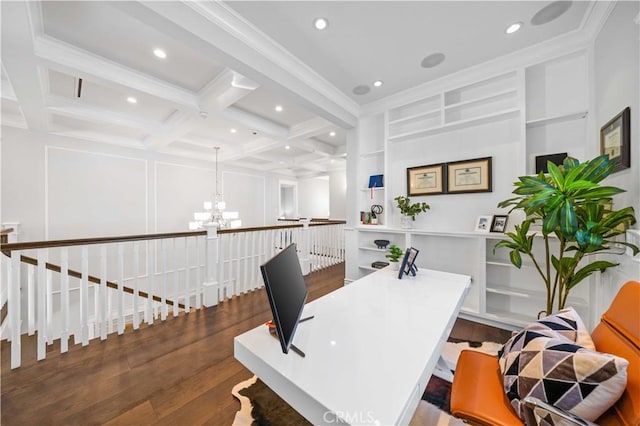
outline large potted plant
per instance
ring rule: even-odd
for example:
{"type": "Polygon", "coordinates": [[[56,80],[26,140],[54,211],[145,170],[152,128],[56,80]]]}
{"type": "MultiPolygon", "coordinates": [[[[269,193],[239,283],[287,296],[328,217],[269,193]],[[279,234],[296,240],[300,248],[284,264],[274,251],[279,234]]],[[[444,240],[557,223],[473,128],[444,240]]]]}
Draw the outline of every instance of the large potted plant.
{"type": "Polygon", "coordinates": [[[597,271],[602,271],[619,264],[605,260],[590,260],[598,253],[620,254],[624,246],[630,247],[635,255],[639,250],[637,246],[614,238],[618,235],[624,233],[626,228],[636,222],[634,210],[631,206],[613,211],[612,196],[626,191],[618,187],[599,185],[614,169],[614,165],[605,154],[583,164],[568,156],[561,167],[548,162],[548,174],[541,173],[536,176],[522,176],[514,184],[516,197],[502,201],[497,206],[525,211],[526,219],[520,224],[515,226],[515,232],[506,233],[509,239],[499,242],[494,249],[510,248],[510,262],[518,268],[522,267],[522,255],[530,258],[546,287],[547,297],[545,314],[551,314],[557,296],[557,310],[563,309],[572,288],[597,271]],[[536,242],[545,245],[541,256],[534,254],[533,247],[536,242]],[[541,225],[541,238],[535,238],[536,232],[529,232],[533,224],[541,225]],[[550,240],[558,240],[554,245],[550,240]]]}
{"type": "Polygon", "coordinates": [[[402,196],[398,196],[393,199],[397,202],[397,206],[400,210],[402,215],[401,220],[401,228],[411,228],[412,222],[415,221],[415,216],[430,209],[429,205],[423,202],[414,203],[412,204],[409,197],[402,196]]]}

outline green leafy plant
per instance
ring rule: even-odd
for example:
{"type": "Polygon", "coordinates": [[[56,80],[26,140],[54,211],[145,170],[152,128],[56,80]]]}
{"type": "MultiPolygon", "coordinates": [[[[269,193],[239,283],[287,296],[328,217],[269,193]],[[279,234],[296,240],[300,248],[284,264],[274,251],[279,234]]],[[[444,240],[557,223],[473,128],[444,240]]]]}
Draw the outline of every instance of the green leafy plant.
{"type": "Polygon", "coordinates": [[[402,214],[411,217],[415,222],[415,216],[420,213],[425,212],[431,207],[424,202],[411,204],[410,197],[398,196],[393,199],[397,202],[397,206],[400,210],[402,214]]]}
{"type": "Polygon", "coordinates": [[[404,253],[398,246],[394,245],[390,245],[388,249],[389,253],[384,256],[389,259],[391,260],[389,261],[395,262],[399,262],[400,257],[402,257],[404,253]]]}
{"type": "Polygon", "coordinates": [[[625,250],[623,246],[630,247],[635,255],[640,250],[634,245],[613,238],[625,232],[625,228],[635,223],[636,219],[633,207],[626,207],[616,211],[612,209],[612,196],[626,191],[612,186],[602,186],[598,184],[613,172],[614,164],[604,155],[580,164],[576,159],[568,157],[560,167],[548,162],[548,174],[541,173],[536,176],[522,176],[514,184],[516,197],[499,202],[499,207],[525,211],[526,219],[520,224],[515,226],[515,232],[505,233],[510,239],[497,243],[494,249],[510,248],[510,262],[518,268],[522,267],[522,255],[529,257],[547,287],[546,313],[550,315],[557,295],[557,310],[563,309],[571,289],[597,271],[604,271],[619,264],[604,260],[587,261],[588,257],[600,253],[619,254],[625,250]],[[537,240],[544,244],[543,258],[537,258],[532,247],[537,240]],[[542,239],[535,239],[535,232],[529,232],[532,224],[541,224],[542,239]],[[552,247],[551,239],[557,240],[557,249],[552,247]]]}

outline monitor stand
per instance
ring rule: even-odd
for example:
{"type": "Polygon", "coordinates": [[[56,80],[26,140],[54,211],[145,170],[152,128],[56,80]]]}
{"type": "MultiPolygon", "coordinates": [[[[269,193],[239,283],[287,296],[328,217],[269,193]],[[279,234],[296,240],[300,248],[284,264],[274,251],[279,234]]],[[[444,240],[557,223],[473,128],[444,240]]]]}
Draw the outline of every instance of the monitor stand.
{"type": "MultiPolygon", "coordinates": [[[[277,335],[277,332],[275,327],[273,323],[273,321],[270,321],[265,324],[269,327],[269,332],[274,338],[279,339],[277,335]]],[[[291,343],[290,348],[292,350],[300,356],[304,358],[306,355],[305,353],[293,344],[292,345],[291,343]]],[[[298,324],[314,318],[313,314],[310,316],[303,318],[301,318],[298,322],[298,324]]]]}

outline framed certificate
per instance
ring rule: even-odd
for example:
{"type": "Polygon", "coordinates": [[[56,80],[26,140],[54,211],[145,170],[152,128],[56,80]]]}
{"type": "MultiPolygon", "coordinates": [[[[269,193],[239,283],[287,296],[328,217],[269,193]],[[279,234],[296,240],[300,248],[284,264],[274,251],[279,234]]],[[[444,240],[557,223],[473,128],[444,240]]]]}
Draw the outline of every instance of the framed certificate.
{"type": "Polygon", "coordinates": [[[492,192],[492,157],[486,157],[477,159],[460,161],[447,163],[447,193],[492,192]]]}
{"type": "Polygon", "coordinates": [[[444,163],[408,168],[407,171],[407,192],[408,196],[432,195],[444,193],[444,163]]]}
{"type": "Polygon", "coordinates": [[[630,167],[630,108],[628,107],[621,112],[603,126],[600,131],[600,151],[601,155],[607,154],[609,158],[615,165],[614,172],[616,172],[630,167]]]}

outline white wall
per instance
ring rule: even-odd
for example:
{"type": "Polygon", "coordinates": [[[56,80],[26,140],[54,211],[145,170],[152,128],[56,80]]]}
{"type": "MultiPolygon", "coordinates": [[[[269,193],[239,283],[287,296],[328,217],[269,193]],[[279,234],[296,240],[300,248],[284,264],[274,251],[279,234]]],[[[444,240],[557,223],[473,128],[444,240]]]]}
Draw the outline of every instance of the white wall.
{"type": "MultiPolygon", "coordinates": [[[[619,208],[632,205],[636,212],[636,218],[640,218],[640,25],[634,23],[634,18],[638,17],[640,12],[640,2],[617,2],[594,42],[594,83],[595,87],[594,108],[597,127],[593,143],[599,143],[599,128],[628,106],[631,110],[631,167],[613,174],[604,183],[623,188],[628,191],[616,197],[614,201],[614,207],[619,208]]],[[[616,256],[612,260],[620,263],[620,267],[609,269],[603,274],[602,305],[606,307],[621,285],[629,279],[640,280],[640,262],[634,261],[628,256],[616,256]]],[[[633,228],[640,229],[637,223],[633,228]]]]}
{"type": "Polygon", "coordinates": [[[347,181],[346,170],[344,171],[334,171],[329,174],[329,189],[330,193],[329,204],[330,219],[337,219],[346,220],[346,201],[347,181]]]}
{"type": "MultiPolygon", "coordinates": [[[[20,240],[25,241],[187,230],[195,211],[202,211],[204,200],[211,200],[215,192],[215,163],[191,160],[145,151],[33,133],[25,130],[3,127],[2,132],[1,184],[2,206],[1,218],[3,223],[20,222],[20,240]]],[[[273,223],[278,213],[278,175],[261,175],[255,172],[227,167],[221,164],[221,189],[229,210],[239,210],[244,226],[260,226],[273,223]]]]}
{"type": "Polygon", "coordinates": [[[313,178],[303,179],[298,179],[298,212],[300,217],[313,218],[329,218],[329,199],[329,178],[326,176],[313,178]]]}

